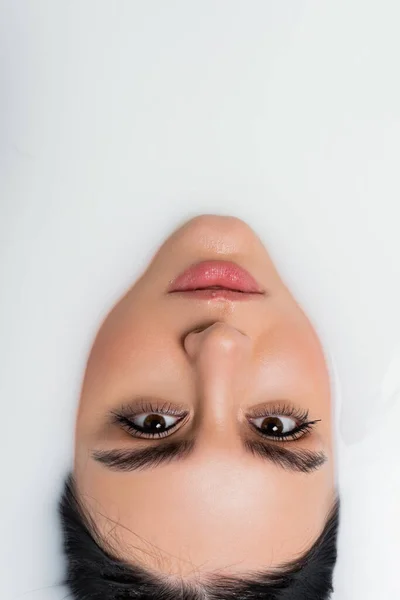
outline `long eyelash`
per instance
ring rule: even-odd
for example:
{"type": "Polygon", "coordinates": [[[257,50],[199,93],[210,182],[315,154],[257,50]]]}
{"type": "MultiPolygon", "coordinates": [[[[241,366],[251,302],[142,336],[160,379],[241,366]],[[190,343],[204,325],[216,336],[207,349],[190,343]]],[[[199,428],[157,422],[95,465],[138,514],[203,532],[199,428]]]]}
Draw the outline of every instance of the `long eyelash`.
{"type": "Polygon", "coordinates": [[[154,432],[148,433],[144,432],[140,429],[132,422],[128,418],[121,415],[121,416],[117,417],[117,422],[126,430],[130,433],[134,432],[136,437],[143,437],[149,439],[157,437],[160,438],[164,437],[170,434],[171,431],[178,425],[180,421],[179,421],[165,430],[161,432],[154,432]]]}
{"type": "Polygon", "coordinates": [[[302,423],[306,423],[309,416],[309,410],[307,409],[302,410],[290,405],[286,404],[281,405],[277,404],[278,405],[272,405],[267,407],[263,406],[252,410],[251,414],[251,418],[266,417],[276,415],[280,415],[294,418],[302,423]]]}
{"type": "Polygon", "coordinates": [[[314,424],[321,420],[316,420],[303,423],[289,433],[285,434],[276,435],[272,436],[264,433],[253,424],[250,425],[256,430],[256,432],[260,435],[274,441],[294,441],[301,438],[305,437],[310,434],[313,428],[314,428],[314,424]]]}
{"type": "Polygon", "coordinates": [[[273,415],[290,417],[301,423],[296,428],[286,434],[273,435],[269,435],[258,428],[255,424],[250,422],[251,427],[260,435],[270,440],[277,441],[294,441],[309,435],[313,429],[315,424],[321,420],[319,419],[308,422],[309,413],[309,409],[299,409],[288,404],[277,404],[266,407],[265,405],[255,409],[251,413],[250,418],[274,416],[273,415]]]}
{"type": "Polygon", "coordinates": [[[128,404],[123,406],[116,412],[112,412],[113,417],[112,422],[119,425],[129,433],[133,434],[137,437],[141,437],[149,439],[156,438],[161,438],[170,434],[184,418],[189,413],[173,406],[168,402],[158,406],[149,401],[136,404],[136,402],[134,407],[128,404]],[[131,421],[134,417],[144,413],[167,414],[170,416],[176,416],[181,417],[176,423],[165,430],[161,432],[154,432],[148,433],[144,432],[131,421]]]}
{"type": "Polygon", "coordinates": [[[144,401],[133,406],[128,404],[123,406],[116,412],[111,413],[116,419],[118,422],[121,417],[128,419],[143,413],[147,413],[166,414],[174,416],[184,416],[188,412],[174,406],[170,403],[166,402],[160,406],[152,403],[151,401],[144,401]]]}
{"type": "MultiPolygon", "coordinates": [[[[136,437],[154,438],[156,437],[161,438],[166,436],[187,416],[188,412],[175,407],[166,401],[162,406],[154,404],[150,401],[146,401],[139,404],[135,403],[134,407],[128,404],[121,407],[118,412],[112,412],[113,418],[113,422],[120,425],[131,434],[133,431],[136,437]],[[162,432],[144,433],[130,420],[134,417],[144,413],[165,414],[182,417],[179,421],[162,432]]],[[[251,427],[260,435],[274,441],[294,441],[310,434],[315,424],[321,420],[307,421],[309,414],[309,409],[302,410],[290,405],[285,405],[279,404],[252,410],[251,419],[262,417],[266,417],[276,415],[291,417],[301,423],[296,428],[289,433],[272,436],[262,432],[259,428],[250,422],[251,427]]]]}

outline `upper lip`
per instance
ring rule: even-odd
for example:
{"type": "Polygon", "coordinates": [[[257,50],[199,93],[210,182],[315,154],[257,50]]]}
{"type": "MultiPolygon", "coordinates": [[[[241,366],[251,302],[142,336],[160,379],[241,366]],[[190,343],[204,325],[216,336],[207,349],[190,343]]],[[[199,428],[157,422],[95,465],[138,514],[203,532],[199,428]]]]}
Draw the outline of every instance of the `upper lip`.
{"type": "Polygon", "coordinates": [[[252,275],[242,267],[230,261],[225,261],[216,260],[212,261],[205,261],[192,265],[174,279],[169,286],[168,292],[191,292],[203,290],[222,290],[246,294],[263,294],[264,292],[252,275]]]}

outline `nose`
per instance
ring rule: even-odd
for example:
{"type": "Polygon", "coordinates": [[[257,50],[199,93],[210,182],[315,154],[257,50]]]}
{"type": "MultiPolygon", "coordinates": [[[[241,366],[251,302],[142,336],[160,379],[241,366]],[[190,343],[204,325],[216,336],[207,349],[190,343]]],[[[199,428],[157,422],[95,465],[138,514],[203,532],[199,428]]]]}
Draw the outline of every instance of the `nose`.
{"type": "Polygon", "coordinates": [[[196,371],[198,390],[202,399],[202,408],[203,416],[207,413],[211,421],[218,422],[227,421],[229,413],[232,418],[236,403],[242,397],[249,383],[251,350],[252,346],[251,338],[233,326],[223,322],[216,322],[201,330],[194,330],[186,335],[184,342],[185,350],[196,371]]]}
{"type": "Polygon", "coordinates": [[[233,368],[235,364],[244,360],[245,356],[249,354],[251,342],[250,338],[245,334],[236,328],[226,323],[218,321],[204,328],[197,329],[190,332],[186,335],[184,342],[185,351],[191,360],[196,363],[206,363],[213,364],[215,360],[219,363],[224,362],[233,368]]]}
{"type": "Polygon", "coordinates": [[[203,447],[205,452],[214,452],[218,447],[224,452],[231,451],[240,447],[240,440],[237,434],[237,412],[238,404],[243,398],[244,394],[249,393],[251,365],[250,361],[252,344],[250,338],[233,326],[223,322],[216,322],[201,330],[193,330],[187,334],[184,340],[184,348],[195,372],[199,403],[198,408],[199,421],[198,438],[198,447],[203,447]]]}

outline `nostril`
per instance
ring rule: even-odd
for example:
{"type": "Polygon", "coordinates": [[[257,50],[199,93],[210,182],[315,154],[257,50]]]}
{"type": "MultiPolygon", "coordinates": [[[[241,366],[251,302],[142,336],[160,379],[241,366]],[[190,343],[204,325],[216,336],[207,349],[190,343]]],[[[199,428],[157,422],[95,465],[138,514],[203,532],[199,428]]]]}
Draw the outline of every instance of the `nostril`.
{"type": "Polygon", "coordinates": [[[200,326],[202,327],[198,327],[191,330],[191,333],[199,333],[203,331],[208,327],[206,326],[200,326]]]}
{"type": "Polygon", "coordinates": [[[183,333],[180,338],[182,346],[184,347],[185,341],[187,337],[188,336],[192,333],[196,333],[194,334],[200,333],[205,330],[216,322],[213,320],[206,322],[203,324],[196,327],[191,327],[185,330],[183,333]]]}
{"type": "MultiPolygon", "coordinates": [[[[181,337],[181,343],[186,352],[193,353],[199,344],[204,342],[208,344],[208,340],[218,340],[220,347],[230,351],[239,346],[250,341],[249,337],[245,332],[230,324],[219,320],[214,320],[188,329],[181,337]],[[202,336],[199,335],[205,332],[202,336]]],[[[216,342],[211,341],[211,345],[216,342]]]]}
{"type": "Polygon", "coordinates": [[[211,327],[217,323],[217,321],[213,320],[209,320],[211,321],[204,322],[196,327],[190,328],[186,333],[186,335],[190,333],[200,333],[211,327]]]}

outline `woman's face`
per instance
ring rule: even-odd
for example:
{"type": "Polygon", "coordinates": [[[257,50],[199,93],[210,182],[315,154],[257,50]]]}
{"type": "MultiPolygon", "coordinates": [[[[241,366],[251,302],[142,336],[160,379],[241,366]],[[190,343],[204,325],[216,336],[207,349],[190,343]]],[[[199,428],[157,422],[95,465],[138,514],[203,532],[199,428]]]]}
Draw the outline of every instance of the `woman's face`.
{"type": "Polygon", "coordinates": [[[227,574],[271,569],[299,556],[311,546],[321,532],[335,497],[329,377],[321,346],[311,324],[281,280],[262,242],[244,222],[232,217],[206,215],[190,220],[166,240],[143,275],[110,313],[98,333],[88,361],[77,420],[75,478],[81,501],[95,522],[105,544],[125,560],[170,575],[190,576],[211,571],[227,574]],[[207,263],[176,279],[189,268],[205,261],[228,261],[207,263]],[[215,289],[217,285],[250,291],[234,292],[215,289]],[[213,285],[208,291],[181,291],[213,285]],[[248,271],[247,278],[235,265],[248,271]]]}

